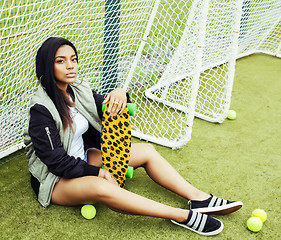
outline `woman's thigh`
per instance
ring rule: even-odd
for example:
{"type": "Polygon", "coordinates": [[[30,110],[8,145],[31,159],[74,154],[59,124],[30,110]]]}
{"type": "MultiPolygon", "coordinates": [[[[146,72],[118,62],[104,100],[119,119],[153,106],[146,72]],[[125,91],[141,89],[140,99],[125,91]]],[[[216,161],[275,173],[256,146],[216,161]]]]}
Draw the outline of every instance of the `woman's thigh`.
{"type": "Polygon", "coordinates": [[[56,184],[53,191],[51,201],[52,203],[60,205],[79,205],[83,204],[92,203],[99,200],[100,192],[101,187],[108,184],[107,181],[99,177],[93,176],[87,176],[83,177],[70,179],[61,178],[56,184]]]}
{"type": "MultiPolygon", "coordinates": [[[[54,188],[52,195],[51,201],[56,204],[63,205],[79,205],[88,203],[92,203],[99,200],[104,191],[110,189],[113,185],[104,179],[99,177],[93,176],[86,176],[79,178],[67,179],[61,178],[54,188]]],[[[150,159],[157,155],[156,151],[152,145],[147,143],[134,143],[131,147],[131,153],[129,163],[129,165],[135,168],[143,166],[147,163],[148,159],[150,159]]],[[[100,150],[95,150],[90,154],[90,158],[88,159],[88,163],[97,166],[101,166],[101,154],[100,150]]]]}

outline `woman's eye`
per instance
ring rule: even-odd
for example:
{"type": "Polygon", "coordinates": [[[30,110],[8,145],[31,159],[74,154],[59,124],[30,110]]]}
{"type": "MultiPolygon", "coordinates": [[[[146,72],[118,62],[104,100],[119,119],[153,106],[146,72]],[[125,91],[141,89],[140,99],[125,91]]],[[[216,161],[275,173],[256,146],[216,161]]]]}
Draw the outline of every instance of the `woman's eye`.
{"type": "Polygon", "coordinates": [[[63,63],[63,60],[58,60],[55,62],[59,63],[63,63]]]}
{"type": "Polygon", "coordinates": [[[73,58],[72,60],[73,62],[77,62],[79,60],[77,58],[73,58]]]}

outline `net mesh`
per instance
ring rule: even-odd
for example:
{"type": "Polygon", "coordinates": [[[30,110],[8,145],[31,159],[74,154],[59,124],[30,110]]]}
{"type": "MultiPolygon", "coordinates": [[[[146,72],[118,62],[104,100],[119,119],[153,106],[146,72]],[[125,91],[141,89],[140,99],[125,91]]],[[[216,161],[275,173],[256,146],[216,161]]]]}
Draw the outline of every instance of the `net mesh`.
{"type": "Polygon", "coordinates": [[[93,89],[104,95],[117,86],[125,87],[138,107],[137,116],[132,119],[132,132],[134,136],[175,148],[182,146],[190,139],[194,115],[213,122],[223,122],[229,107],[234,70],[234,62],[237,50],[241,56],[260,51],[275,55],[280,55],[280,31],[281,2],[277,0],[237,0],[133,0],[108,1],[94,0],[60,0],[40,1],[23,0],[19,1],[2,0],[0,4],[1,17],[0,22],[0,79],[0,157],[22,146],[22,134],[27,125],[27,111],[30,98],[39,85],[35,75],[35,56],[37,50],[44,40],[51,36],[57,36],[66,38],[73,42],[79,52],[79,76],[89,81],[93,89]],[[241,16],[241,24],[238,46],[236,41],[237,35],[241,16]]]}
{"type": "Polygon", "coordinates": [[[243,3],[240,32],[239,41],[239,57],[248,55],[257,52],[261,52],[272,55],[280,57],[281,55],[281,1],[277,0],[244,0],[243,3]]]}

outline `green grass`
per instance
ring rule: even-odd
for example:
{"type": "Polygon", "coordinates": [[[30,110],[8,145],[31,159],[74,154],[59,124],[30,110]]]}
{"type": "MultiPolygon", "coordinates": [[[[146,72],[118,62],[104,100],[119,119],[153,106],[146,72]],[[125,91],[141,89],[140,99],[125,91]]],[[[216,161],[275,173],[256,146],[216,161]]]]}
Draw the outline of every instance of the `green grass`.
{"type": "MultiPolygon", "coordinates": [[[[231,108],[237,111],[237,120],[226,120],[221,124],[213,124],[196,118],[193,127],[192,139],[186,146],[178,150],[174,150],[156,145],[157,150],[179,171],[181,175],[195,186],[207,192],[212,193],[220,197],[243,201],[244,205],[240,211],[226,216],[217,216],[225,225],[224,231],[214,239],[232,240],[243,239],[281,239],[280,229],[281,181],[280,118],[281,60],[270,56],[258,54],[237,61],[231,108]],[[259,233],[252,233],[246,229],[246,221],[254,208],[262,208],[268,213],[268,219],[259,233]]],[[[124,215],[113,212],[101,204],[96,204],[97,216],[92,220],[84,220],[80,214],[80,207],[66,207],[53,205],[44,210],[35,198],[29,183],[29,176],[25,156],[15,153],[16,158],[1,165],[5,161],[12,159],[13,155],[0,161],[0,228],[1,232],[0,239],[116,239],[206,239],[206,238],[174,225],[167,220],[137,216],[124,215]]],[[[187,208],[187,201],[160,187],[148,178],[143,170],[139,169],[134,174],[134,178],[127,181],[127,189],[134,192],[169,205],[182,208],[187,208]]],[[[137,138],[133,142],[141,142],[137,138]]]]}

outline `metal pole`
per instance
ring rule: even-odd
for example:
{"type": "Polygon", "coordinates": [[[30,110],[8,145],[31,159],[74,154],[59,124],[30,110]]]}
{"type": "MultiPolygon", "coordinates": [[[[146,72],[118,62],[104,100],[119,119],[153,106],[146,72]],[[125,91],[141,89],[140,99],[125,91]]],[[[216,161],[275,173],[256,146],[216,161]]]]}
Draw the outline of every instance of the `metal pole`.
{"type": "Polygon", "coordinates": [[[105,0],[105,10],[104,33],[104,41],[103,64],[103,75],[102,90],[101,95],[106,96],[109,92],[117,87],[118,67],[119,40],[120,16],[120,0],[105,0]]]}

